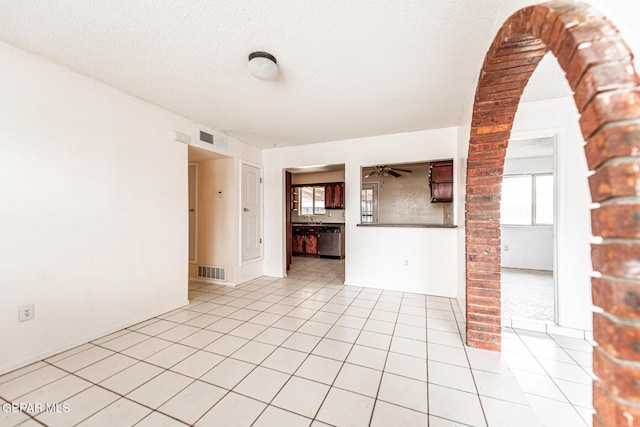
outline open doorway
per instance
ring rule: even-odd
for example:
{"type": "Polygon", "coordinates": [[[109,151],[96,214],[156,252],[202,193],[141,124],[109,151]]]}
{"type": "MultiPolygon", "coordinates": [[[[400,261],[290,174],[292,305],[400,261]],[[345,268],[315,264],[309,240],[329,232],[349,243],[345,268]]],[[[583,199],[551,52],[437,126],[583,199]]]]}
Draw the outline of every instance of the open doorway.
{"type": "Polygon", "coordinates": [[[555,188],[555,136],[510,140],[505,159],[502,187],[500,220],[502,252],[501,263],[502,316],[506,319],[508,324],[526,328],[532,322],[557,324],[557,291],[555,270],[557,253],[555,223],[557,199],[555,188]]]}
{"type": "Polygon", "coordinates": [[[236,196],[234,189],[234,158],[189,145],[188,149],[189,227],[189,281],[195,281],[209,283],[232,284],[234,280],[235,253],[228,249],[228,243],[236,240],[234,221],[236,196]]]}
{"type": "Polygon", "coordinates": [[[293,272],[299,269],[319,268],[327,272],[326,278],[340,284],[344,283],[345,233],[345,166],[342,164],[292,168],[285,170],[285,192],[288,196],[285,202],[285,236],[287,259],[287,271],[293,272]]]}

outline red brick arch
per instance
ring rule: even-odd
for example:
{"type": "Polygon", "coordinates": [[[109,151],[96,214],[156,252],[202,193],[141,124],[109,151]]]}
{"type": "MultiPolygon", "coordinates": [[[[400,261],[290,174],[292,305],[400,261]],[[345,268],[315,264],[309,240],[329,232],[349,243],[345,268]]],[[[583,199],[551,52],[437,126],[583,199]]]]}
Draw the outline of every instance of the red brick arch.
{"type": "Polygon", "coordinates": [[[594,351],[594,371],[598,379],[594,383],[595,425],[640,425],[640,200],[640,81],[633,65],[632,54],[615,27],[603,16],[587,4],[558,1],[522,9],[511,16],[498,32],[485,58],[476,91],[467,166],[466,199],[466,263],[467,345],[494,350],[501,349],[500,294],[500,234],[499,215],[501,187],[505,154],[516,111],[525,86],[540,60],[550,51],[558,60],[574,93],[575,102],[580,115],[580,126],[586,143],[585,150],[588,166],[594,173],[589,179],[592,201],[601,204],[591,212],[593,236],[602,236],[603,242],[592,247],[593,269],[602,275],[592,281],[593,303],[604,310],[603,314],[594,313],[594,336],[599,345],[594,351]]]}

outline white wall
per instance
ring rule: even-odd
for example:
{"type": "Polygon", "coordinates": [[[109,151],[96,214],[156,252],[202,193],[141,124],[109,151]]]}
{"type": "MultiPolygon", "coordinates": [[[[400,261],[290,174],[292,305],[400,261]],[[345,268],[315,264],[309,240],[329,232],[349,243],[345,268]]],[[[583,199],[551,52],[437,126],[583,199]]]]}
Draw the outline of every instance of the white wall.
{"type": "Polygon", "coordinates": [[[555,269],[558,286],[558,302],[559,324],[563,326],[588,330],[592,329],[590,281],[591,264],[590,253],[591,230],[590,225],[590,197],[587,178],[588,174],[583,147],[584,143],[578,124],[578,114],[572,98],[559,98],[550,100],[521,104],[515,118],[512,139],[557,135],[556,168],[556,188],[558,195],[556,234],[558,261],[555,269]]]}
{"type": "MultiPolygon", "coordinates": [[[[0,374],[183,305],[187,303],[188,216],[187,211],[187,145],[173,141],[173,130],[197,137],[197,125],[191,121],[37,57],[0,43],[0,182],[0,283],[3,291],[0,300],[0,374]],[[35,303],[35,319],[18,323],[18,307],[29,303],[35,303]]],[[[228,153],[261,162],[261,152],[237,141],[230,141],[228,153]]]]}
{"type": "Polygon", "coordinates": [[[172,130],[188,132],[192,123],[185,119],[0,43],[0,142],[1,199],[0,208],[0,280],[3,290],[0,306],[1,341],[0,368],[2,372],[94,338],[102,334],[175,308],[187,302],[187,146],[171,140],[172,130]],[[18,324],[18,306],[35,302],[35,319],[18,324]]]}
{"type": "Polygon", "coordinates": [[[451,296],[456,296],[457,269],[456,264],[457,243],[455,229],[357,227],[360,217],[360,169],[363,165],[412,162],[451,158],[457,158],[457,128],[432,130],[291,147],[264,150],[265,180],[265,274],[280,277],[285,275],[284,210],[286,205],[284,190],[284,169],[319,164],[345,164],[346,284],[384,288],[451,296]],[[404,260],[408,260],[408,266],[404,267],[404,260]]]}
{"type": "Polygon", "coordinates": [[[553,271],[554,253],[553,245],[554,235],[553,226],[546,225],[544,226],[501,226],[501,244],[502,248],[501,259],[501,266],[509,268],[540,270],[553,271]]]}

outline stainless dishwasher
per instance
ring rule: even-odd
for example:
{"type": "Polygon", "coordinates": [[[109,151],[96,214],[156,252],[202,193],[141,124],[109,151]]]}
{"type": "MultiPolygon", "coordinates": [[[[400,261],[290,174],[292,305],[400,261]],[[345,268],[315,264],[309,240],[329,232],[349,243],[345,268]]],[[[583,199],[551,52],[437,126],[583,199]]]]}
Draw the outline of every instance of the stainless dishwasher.
{"type": "Polygon", "coordinates": [[[320,227],[319,231],[318,248],[318,252],[320,256],[338,257],[342,257],[341,248],[342,249],[340,227],[338,226],[334,227],[330,227],[320,227]]]}

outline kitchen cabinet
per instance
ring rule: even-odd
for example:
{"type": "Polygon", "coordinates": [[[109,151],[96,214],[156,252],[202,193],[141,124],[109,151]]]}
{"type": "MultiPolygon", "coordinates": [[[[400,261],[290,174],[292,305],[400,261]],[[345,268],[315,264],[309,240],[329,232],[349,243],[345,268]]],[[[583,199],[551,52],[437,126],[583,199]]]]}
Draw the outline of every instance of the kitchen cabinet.
{"type": "Polygon", "coordinates": [[[325,209],[344,209],[344,182],[339,182],[337,183],[329,183],[325,184],[325,209]]]}
{"type": "Polygon", "coordinates": [[[311,233],[305,235],[304,242],[304,253],[307,255],[318,255],[318,235],[316,229],[315,234],[311,233]]]}
{"type": "Polygon", "coordinates": [[[296,187],[291,187],[290,190],[290,210],[297,210],[298,204],[298,199],[297,201],[298,193],[298,188],[296,187]]]}
{"type": "Polygon", "coordinates": [[[307,255],[318,256],[318,246],[319,228],[314,226],[311,227],[307,226],[297,226],[293,227],[292,236],[292,253],[296,255],[307,255]]]}
{"type": "Polygon", "coordinates": [[[453,202],[453,160],[445,160],[431,163],[429,171],[429,183],[431,191],[431,203],[446,202],[453,202]]]}
{"type": "Polygon", "coordinates": [[[294,228],[292,235],[292,253],[295,254],[302,254],[304,251],[303,235],[299,228],[294,228]]]}

